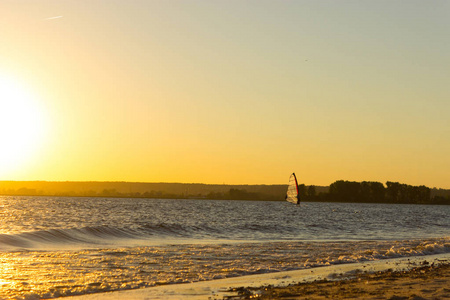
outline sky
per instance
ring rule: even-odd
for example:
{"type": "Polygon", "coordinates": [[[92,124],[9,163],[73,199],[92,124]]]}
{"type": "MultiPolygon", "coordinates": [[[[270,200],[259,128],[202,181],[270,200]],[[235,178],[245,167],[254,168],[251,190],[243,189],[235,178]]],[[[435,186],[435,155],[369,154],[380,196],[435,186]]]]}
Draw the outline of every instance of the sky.
{"type": "Polygon", "coordinates": [[[337,180],[395,182],[450,189],[450,1],[334,0],[287,1],[141,0],[122,1],[114,0],[0,0],[0,180],[95,181],[170,182],[220,184],[286,184],[292,171],[296,173],[300,183],[311,185],[328,185],[337,180]]]}

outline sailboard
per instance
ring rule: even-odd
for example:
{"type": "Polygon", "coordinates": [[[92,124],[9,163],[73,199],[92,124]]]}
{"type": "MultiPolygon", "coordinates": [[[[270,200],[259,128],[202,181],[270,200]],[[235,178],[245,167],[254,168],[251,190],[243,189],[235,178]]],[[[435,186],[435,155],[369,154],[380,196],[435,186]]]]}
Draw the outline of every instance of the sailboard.
{"type": "Polygon", "coordinates": [[[289,179],[289,182],[286,197],[285,199],[289,202],[296,204],[299,204],[299,198],[298,194],[299,194],[298,188],[298,184],[297,179],[295,173],[292,173],[289,179]]]}

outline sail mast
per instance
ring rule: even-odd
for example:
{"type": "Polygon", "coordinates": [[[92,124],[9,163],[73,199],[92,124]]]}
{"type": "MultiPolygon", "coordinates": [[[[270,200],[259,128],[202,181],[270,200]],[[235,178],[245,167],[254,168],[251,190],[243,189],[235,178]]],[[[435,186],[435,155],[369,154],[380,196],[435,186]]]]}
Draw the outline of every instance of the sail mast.
{"type": "Polygon", "coordinates": [[[295,180],[295,185],[297,192],[297,196],[299,194],[298,183],[295,173],[296,172],[292,173],[293,176],[295,180]]]}

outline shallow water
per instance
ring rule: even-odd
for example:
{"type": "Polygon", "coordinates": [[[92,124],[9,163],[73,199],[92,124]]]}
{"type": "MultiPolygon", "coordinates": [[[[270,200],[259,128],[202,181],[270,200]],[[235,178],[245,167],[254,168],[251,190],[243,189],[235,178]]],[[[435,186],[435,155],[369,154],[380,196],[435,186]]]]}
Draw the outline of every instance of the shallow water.
{"type": "Polygon", "coordinates": [[[0,261],[2,266],[0,276],[0,298],[27,298],[54,297],[214,279],[246,275],[317,267],[327,265],[450,252],[450,211],[448,206],[317,203],[306,203],[298,206],[283,202],[188,200],[16,197],[1,197],[0,202],[0,261]]]}

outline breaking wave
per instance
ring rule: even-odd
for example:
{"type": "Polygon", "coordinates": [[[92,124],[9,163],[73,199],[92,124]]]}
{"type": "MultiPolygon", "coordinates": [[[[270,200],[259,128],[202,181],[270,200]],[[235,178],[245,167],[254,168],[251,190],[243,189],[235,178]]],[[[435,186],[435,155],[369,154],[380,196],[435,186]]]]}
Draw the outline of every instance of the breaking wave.
{"type": "Polygon", "coordinates": [[[103,244],[116,239],[134,239],[139,237],[132,232],[107,226],[99,226],[97,227],[90,227],[67,229],[55,229],[26,232],[15,234],[0,234],[0,249],[4,246],[9,246],[21,248],[33,248],[47,245],[78,244],[103,244]]]}
{"type": "MultiPolygon", "coordinates": [[[[171,224],[161,223],[153,225],[147,224],[141,227],[132,229],[118,228],[110,226],[90,226],[81,228],[59,229],[42,230],[12,234],[0,234],[0,250],[23,249],[34,249],[84,247],[97,247],[106,248],[112,245],[118,246],[137,245],[155,245],[155,241],[162,241],[166,239],[172,241],[180,240],[187,244],[208,239],[216,243],[245,242],[260,242],[264,239],[254,240],[242,239],[236,234],[230,234],[236,239],[232,240],[224,233],[227,231],[208,226],[182,226],[178,224],[171,224]]],[[[314,265],[321,265],[358,262],[393,258],[450,253],[450,237],[408,240],[371,240],[361,241],[367,248],[360,251],[350,252],[314,265]]],[[[243,232],[242,237],[250,232],[257,237],[262,236],[266,233],[272,233],[275,229],[269,226],[254,225],[249,227],[237,226],[234,230],[243,232]]],[[[338,247],[341,243],[352,243],[343,241],[321,240],[314,243],[325,244],[332,248],[338,247]]],[[[288,243],[303,245],[314,244],[313,241],[284,241],[288,243]]],[[[272,240],[269,242],[284,242],[272,240]]]]}

